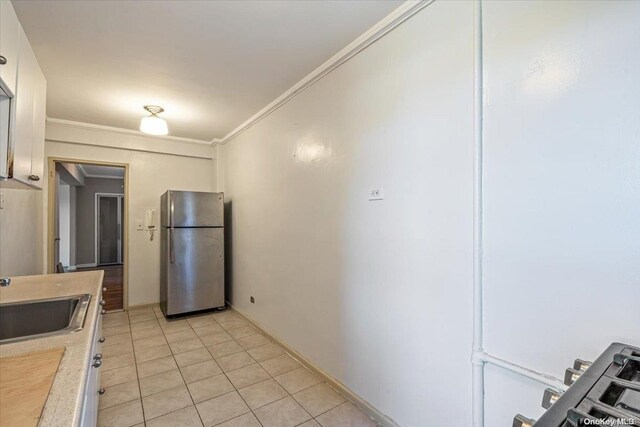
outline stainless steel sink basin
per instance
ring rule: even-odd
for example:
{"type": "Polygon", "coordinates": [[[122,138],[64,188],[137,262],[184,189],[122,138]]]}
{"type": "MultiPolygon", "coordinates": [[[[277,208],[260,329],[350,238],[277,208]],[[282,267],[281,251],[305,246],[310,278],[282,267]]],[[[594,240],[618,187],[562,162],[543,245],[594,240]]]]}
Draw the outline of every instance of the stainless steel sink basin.
{"type": "Polygon", "coordinates": [[[90,293],[56,298],[36,300],[13,303],[0,304],[0,344],[75,332],[82,330],[91,297],[90,293]]]}

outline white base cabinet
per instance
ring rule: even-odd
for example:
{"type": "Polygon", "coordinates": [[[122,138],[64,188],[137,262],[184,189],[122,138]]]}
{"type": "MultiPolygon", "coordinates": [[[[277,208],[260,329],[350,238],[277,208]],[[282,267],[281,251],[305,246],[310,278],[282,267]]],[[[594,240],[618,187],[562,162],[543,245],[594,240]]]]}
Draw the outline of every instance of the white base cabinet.
{"type": "Polygon", "coordinates": [[[87,367],[88,373],[86,385],[84,393],[84,399],[80,424],[81,427],[96,427],[97,421],[99,398],[101,392],[100,387],[100,375],[102,360],[101,348],[103,339],[102,334],[102,315],[99,310],[92,342],[91,359],[87,367]]]}

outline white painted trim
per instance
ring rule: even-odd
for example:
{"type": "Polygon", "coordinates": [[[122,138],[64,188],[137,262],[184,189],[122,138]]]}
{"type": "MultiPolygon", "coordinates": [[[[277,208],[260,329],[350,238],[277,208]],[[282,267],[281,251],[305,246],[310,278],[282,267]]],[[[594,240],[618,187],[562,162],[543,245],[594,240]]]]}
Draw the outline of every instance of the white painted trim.
{"type": "MultiPolygon", "coordinates": [[[[94,264],[95,266],[99,265],[98,242],[98,202],[100,196],[109,196],[118,198],[118,216],[120,219],[120,206],[124,199],[125,195],[121,193],[108,193],[98,192],[94,194],[94,202],[95,204],[94,211],[94,264]]],[[[120,247],[118,250],[120,256],[119,263],[123,263],[123,255],[120,251],[120,247]]],[[[123,236],[121,236],[121,241],[123,241],[123,236]]]]}
{"type": "Polygon", "coordinates": [[[105,179],[124,180],[124,176],[120,177],[107,175],[93,175],[91,174],[84,177],[89,178],[105,179]]]}
{"type": "Polygon", "coordinates": [[[77,266],[73,265],[75,266],[69,266],[67,267],[68,271],[75,271],[77,270],[77,266]]]}
{"type": "Polygon", "coordinates": [[[474,18],[474,85],[473,158],[473,282],[473,309],[472,374],[472,427],[483,427],[485,418],[484,411],[484,365],[487,360],[480,356],[484,355],[483,344],[483,232],[483,95],[482,30],[482,0],[474,0],[473,6],[474,18]]]}
{"type": "Polygon", "coordinates": [[[397,423],[347,387],[347,386],[324,371],[307,358],[278,337],[266,329],[261,325],[246,314],[234,307],[227,301],[229,307],[243,317],[253,326],[286,351],[289,355],[311,371],[314,374],[352,402],[371,418],[375,420],[384,427],[400,427],[397,423]]]}
{"type": "Polygon", "coordinates": [[[45,122],[49,123],[64,126],[75,128],[97,130],[115,133],[142,136],[148,138],[155,138],[183,142],[209,145],[213,142],[202,140],[178,137],[168,135],[162,136],[158,136],[146,134],[138,130],[134,130],[116,127],[106,126],[88,123],[66,120],[47,117],[45,122]]]}
{"type": "Polygon", "coordinates": [[[435,1],[435,0],[412,0],[404,3],[363,34],[309,74],[269,104],[221,139],[216,138],[211,141],[212,144],[225,144],[279,108],[337,68],[358,54],[435,1]]]}
{"type": "Polygon", "coordinates": [[[76,269],[89,268],[97,267],[97,264],[95,263],[88,263],[86,264],[78,264],[74,267],[76,267],[76,269]]]}

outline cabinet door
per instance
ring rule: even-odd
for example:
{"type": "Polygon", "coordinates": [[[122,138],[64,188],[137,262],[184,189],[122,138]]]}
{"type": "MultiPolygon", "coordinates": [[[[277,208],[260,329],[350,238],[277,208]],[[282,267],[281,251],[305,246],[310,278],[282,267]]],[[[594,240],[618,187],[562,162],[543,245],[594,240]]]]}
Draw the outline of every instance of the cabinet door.
{"type": "Polygon", "coordinates": [[[37,61],[24,32],[21,29],[19,41],[19,63],[15,103],[15,123],[13,139],[13,179],[28,185],[34,185],[29,178],[31,174],[34,133],[34,86],[35,76],[38,69],[37,61]]]}
{"type": "Polygon", "coordinates": [[[0,66],[0,78],[4,84],[5,88],[9,90],[12,94],[15,94],[16,88],[16,77],[18,62],[19,29],[20,25],[17,17],[10,1],[0,1],[0,55],[6,59],[6,64],[0,66]]]}
{"type": "Polygon", "coordinates": [[[33,114],[33,132],[31,162],[31,175],[34,175],[40,179],[36,181],[31,181],[30,185],[38,189],[42,189],[44,180],[44,156],[46,109],[46,81],[44,75],[37,65],[34,81],[33,114]]]}

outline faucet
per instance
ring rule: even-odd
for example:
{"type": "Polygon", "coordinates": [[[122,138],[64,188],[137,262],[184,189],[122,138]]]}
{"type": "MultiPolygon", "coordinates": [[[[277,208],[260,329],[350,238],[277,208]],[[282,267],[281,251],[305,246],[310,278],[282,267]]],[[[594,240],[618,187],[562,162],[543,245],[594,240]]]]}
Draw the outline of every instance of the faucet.
{"type": "Polygon", "coordinates": [[[10,285],[11,283],[11,278],[7,277],[3,277],[5,278],[0,278],[0,287],[6,287],[10,285]]]}

